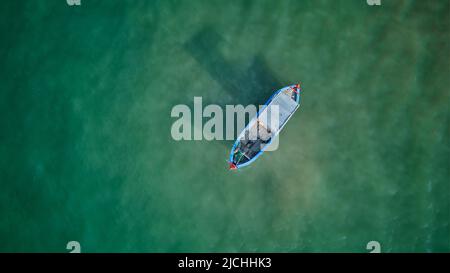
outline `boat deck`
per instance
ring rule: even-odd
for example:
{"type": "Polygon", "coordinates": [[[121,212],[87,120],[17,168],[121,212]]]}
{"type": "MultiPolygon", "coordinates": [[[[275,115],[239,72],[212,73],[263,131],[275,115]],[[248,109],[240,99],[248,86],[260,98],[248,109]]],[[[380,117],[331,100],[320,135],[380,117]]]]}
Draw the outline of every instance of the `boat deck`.
{"type": "Polygon", "coordinates": [[[295,110],[297,109],[298,105],[296,101],[292,97],[292,93],[289,89],[284,91],[274,98],[274,99],[269,106],[265,108],[263,112],[259,115],[258,120],[264,123],[267,127],[276,132],[281,129],[295,110]]]}

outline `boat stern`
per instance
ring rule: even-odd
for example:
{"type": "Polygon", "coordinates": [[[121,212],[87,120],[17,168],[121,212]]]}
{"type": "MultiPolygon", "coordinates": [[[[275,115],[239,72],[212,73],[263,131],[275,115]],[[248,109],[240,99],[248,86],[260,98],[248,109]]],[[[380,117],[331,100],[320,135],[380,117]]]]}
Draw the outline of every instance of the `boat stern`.
{"type": "Polygon", "coordinates": [[[237,165],[232,162],[229,162],[229,170],[234,170],[238,169],[237,165]]]}

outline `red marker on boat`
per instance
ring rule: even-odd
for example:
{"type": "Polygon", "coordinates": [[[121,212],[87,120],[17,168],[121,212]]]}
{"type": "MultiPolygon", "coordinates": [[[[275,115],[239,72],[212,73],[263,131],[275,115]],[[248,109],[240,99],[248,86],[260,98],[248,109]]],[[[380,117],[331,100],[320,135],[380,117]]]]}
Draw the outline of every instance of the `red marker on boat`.
{"type": "Polygon", "coordinates": [[[301,89],[300,84],[296,84],[294,89],[293,90],[294,92],[298,94],[300,89],[301,92],[301,89]]]}
{"type": "Polygon", "coordinates": [[[238,168],[237,167],[234,163],[230,162],[229,163],[229,168],[230,170],[234,170],[238,168]]]}

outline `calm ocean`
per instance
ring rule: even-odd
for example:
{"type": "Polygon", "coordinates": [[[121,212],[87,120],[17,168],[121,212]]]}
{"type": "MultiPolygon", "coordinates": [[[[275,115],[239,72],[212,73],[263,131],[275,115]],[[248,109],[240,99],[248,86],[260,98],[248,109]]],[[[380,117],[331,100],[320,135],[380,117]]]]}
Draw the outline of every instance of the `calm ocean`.
{"type": "Polygon", "coordinates": [[[366,252],[368,241],[379,241],[382,252],[450,252],[450,145],[449,141],[450,31],[450,0],[382,0],[382,6],[368,6],[365,0],[233,0],[101,1],[81,0],[81,6],[68,6],[65,0],[9,0],[0,2],[0,90],[0,252],[66,252],[67,241],[79,241],[82,252],[366,252]],[[202,96],[204,104],[262,104],[276,89],[299,81],[303,83],[302,105],[281,133],[279,150],[266,153],[250,166],[235,172],[228,171],[227,161],[233,141],[174,141],[171,136],[171,108],[178,104],[193,105],[193,96],[202,96]]]}

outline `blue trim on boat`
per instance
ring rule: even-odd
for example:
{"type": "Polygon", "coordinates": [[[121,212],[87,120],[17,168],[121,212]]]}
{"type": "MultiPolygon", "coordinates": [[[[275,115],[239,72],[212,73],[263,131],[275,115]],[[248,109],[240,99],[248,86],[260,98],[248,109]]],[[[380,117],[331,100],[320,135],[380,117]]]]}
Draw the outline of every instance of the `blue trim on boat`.
{"type": "MultiPolygon", "coordinates": [[[[286,89],[291,88],[297,86],[296,85],[292,85],[281,88],[274,93],[271,96],[266,102],[262,108],[258,111],[256,116],[252,119],[244,129],[239,135],[236,140],[231,150],[229,162],[233,163],[233,158],[234,152],[236,147],[240,141],[240,138],[243,132],[245,132],[249,127],[251,124],[252,126],[256,119],[257,120],[260,114],[270,103],[275,96],[286,89]]],[[[244,167],[249,165],[257,159],[266,149],[271,144],[273,139],[278,135],[281,130],[278,130],[277,132],[270,140],[253,158],[246,162],[241,164],[236,164],[236,168],[244,167]]],[[[296,101],[299,106],[300,104],[300,100],[301,86],[300,89],[297,95],[297,97],[296,101]]]]}

